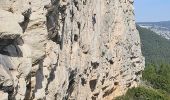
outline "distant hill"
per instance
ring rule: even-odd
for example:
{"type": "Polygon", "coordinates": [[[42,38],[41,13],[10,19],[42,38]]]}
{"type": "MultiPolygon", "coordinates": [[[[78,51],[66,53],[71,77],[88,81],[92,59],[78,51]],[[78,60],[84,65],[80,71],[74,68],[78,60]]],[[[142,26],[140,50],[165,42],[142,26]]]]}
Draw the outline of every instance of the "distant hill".
{"type": "Polygon", "coordinates": [[[162,21],[160,22],[142,22],[136,23],[141,27],[146,28],[151,30],[155,32],[159,35],[160,35],[165,38],[168,39],[170,39],[170,21],[162,21]]]}
{"type": "Polygon", "coordinates": [[[162,21],[158,22],[139,22],[136,24],[141,25],[141,24],[148,25],[155,25],[168,28],[170,31],[170,21],[162,21]]]}
{"type": "Polygon", "coordinates": [[[142,44],[142,52],[145,57],[146,61],[146,63],[158,63],[156,64],[165,63],[169,63],[170,65],[170,40],[168,40],[162,37],[156,33],[148,29],[140,27],[141,26],[137,26],[137,28],[139,32],[142,44]]]}

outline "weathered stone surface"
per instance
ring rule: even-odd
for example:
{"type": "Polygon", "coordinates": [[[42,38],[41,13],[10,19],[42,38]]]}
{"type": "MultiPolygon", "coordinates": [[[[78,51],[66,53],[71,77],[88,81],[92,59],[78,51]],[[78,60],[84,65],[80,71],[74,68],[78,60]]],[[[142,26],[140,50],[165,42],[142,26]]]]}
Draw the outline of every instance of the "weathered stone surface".
{"type": "Polygon", "coordinates": [[[22,29],[21,28],[14,17],[14,15],[10,12],[2,10],[0,10],[0,24],[1,22],[0,27],[0,39],[15,39],[15,38],[20,36],[22,33],[22,29]]]}
{"type": "Polygon", "coordinates": [[[1,52],[0,52],[2,60],[0,60],[0,85],[2,89],[0,87],[0,95],[4,95],[5,99],[9,94],[10,99],[22,100],[25,99],[38,100],[42,99],[51,100],[97,100],[111,100],[115,97],[124,94],[128,88],[136,86],[139,84],[142,70],[144,69],[144,59],[141,52],[139,35],[136,29],[134,15],[133,0],[55,0],[0,0],[0,8],[4,13],[0,20],[0,33],[1,31],[1,27],[5,27],[6,36],[0,35],[0,48],[1,52]],[[9,29],[2,25],[8,23],[10,27],[9,29]],[[20,38],[13,34],[19,34],[20,38]],[[5,86],[9,86],[8,88],[4,89],[5,86]]]}
{"type": "Polygon", "coordinates": [[[5,92],[0,91],[0,96],[2,100],[8,100],[8,93],[3,93],[5,92]]]}

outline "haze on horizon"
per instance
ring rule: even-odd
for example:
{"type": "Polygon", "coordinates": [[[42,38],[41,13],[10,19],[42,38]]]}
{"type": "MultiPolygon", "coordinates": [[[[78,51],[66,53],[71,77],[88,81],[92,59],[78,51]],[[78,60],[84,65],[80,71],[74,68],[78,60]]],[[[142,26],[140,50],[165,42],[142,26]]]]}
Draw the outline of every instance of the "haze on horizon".
{"type": "Polygon", "coordinates": [[[169,13],[170,7],[170,0],[134,0],[135,6],[135,11],[136,21],[139,22],[153,22],[166,21],[170,21],[170,11],[169,13]]]}

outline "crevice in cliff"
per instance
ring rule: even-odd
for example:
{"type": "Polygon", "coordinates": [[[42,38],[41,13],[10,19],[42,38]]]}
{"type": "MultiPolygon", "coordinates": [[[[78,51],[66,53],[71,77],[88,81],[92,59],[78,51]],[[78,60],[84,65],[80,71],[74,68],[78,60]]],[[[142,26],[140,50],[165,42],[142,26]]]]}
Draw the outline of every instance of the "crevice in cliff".
{"type": "MultiPolygon", "coordinates": [[[[31,97],[31,79],[30,80],[29,84],[27,84],[27,86],[26,86],[26,94],[25,94],[25,99],[24,100],[29,100],[29,99],[32,99],[30,98],[31,97]]],[[[31,77],[30,77],[31,78],[31,77]]]]}
{"type": "Polygon", "coordinates": [[[30,21],[31,9],[29,9],[22,13],[23,17],[24,15],[24,20],[21,24],[20,22],[20,25],[23,31],[23,34],[27,28],[29,21],[30,21]]]}
{"type": "Polygon", "coordinates": [[[0,39],[0,54],[7,55],[9,55],[7,51],[4,51],[4,48],[12,44],[14,44],[12,43],[16,40],[10,39],[0,39]]]}
{"type": "Polygon", "coordinates": [[[85,78],[81,78],[81,82],[82,86],[86,86],[84,85],[88,83],[87,82],[85,78]]]}
{"type": "Polygon", "coordinates": [[[77,0],[73,0],[73,2],[78,11],[79,11],[78,1],[77,0]]]}
{"type": "MultiPolygon", "coordinates": [[[[52,40],[58,44],[60,43],[60,37],[58,32],[59,28],[59,21],[58,23],[59,17],[59,12],[57,8],[55,11],[55,6],[53,5],[45,5],[44,8],[47,9],[46,20],[47,21],[46,24],[47,29],[48,33],[48,38],[52,40]]],[[[56,6],[57,7],[60,5],[57,3],[56,6]]]]}
{"type": "Polygon", "coordinates": [[[57,63],[55,65],[51,65],[54,67],[51,69],[50,75],[49,73],[49,78],[46,80],[48,81],[45,89],[46,94],[48,94],[48,87],[50,83],[54,80],[56,76],[55,77],[55,72],[58,66],[59,60],[59,55],[58,53],[57,63]]]}
{"type": "Polygon", "coordinates": [[[71,22],[73,22],[74,14],[74,10],[72,6],[72,10],[71,8],[70,13],[71,17],[70,18],[71,22]]]}
{"type": "Polygon", "coordinates": [[[32,93],[32,98],[35,98],[35,94],[38,90],[39,89],[43,88],[42,87],[42,83],[44,79],[43,74],[43,62],[41,59],[38,64],[39,68],[36,72],[35,76],[34,77],[36,78],[35,82],[36,80],[35,88],[32,93]]]}
{"type": "Polygon", "coordinates": [[[77,42],[78,40],[78,35],[76,34],[74,34],[74,41],[77,42]]]}
{"type": "Polygon", "coordinates": [[[76,68],[74,71],[73,69],[70,73],[69,78],[69,83],[67,91],[67,95],[66,99],[68,99],[69,95],[70,97],[71,95],[74,90],[76,83],[75,78],[76,80],[77,70],[76,68]]]}
{"type": "Polygon", "coordinates": [[[22,51],[21,50],[18,45],[23,45],[23,40],[19,37],[20,38],[14,39],[0,39],[0,54],[9,56],[14,57],[22,57],[23,55],[22,51]],[[21,41],[22,43],[18,43],[17,41],[21,41]]]}
{"type": "Polygon", "coordinates": [[[48,32],[48,38],[55,42],[55,43],[60,45],[60,48],[62,51],[64,38],[65,24],[65,19],[66,15],[65,13],[67,6],[68,5],[61,5],[60,6],[59,1],[56,2],[55,1],[53,5],[47,5],[43,8],[46,8],[48,12],[47,11],[46,18],[47,22],[46,24],[48,32]],[[61,16],[61,20],[60,18],[61,16]]]}
{"type": "Polygon", "coordinates": [[[98,97],[92,96],[91,99],[94,100],[98,100],[96,98],[98,97]]]}
{"type": "Polygon", "coordinates": [[[94,79],[89,81],[90,88],[92,92],[95,90],[97,82],[97,79],[94,79]]]}
{"type": "MultiPolygon", "coordinates": [[[[77,24],[79,31],[79,35],[76,37],[80,39],[80,35],[81,27],[81,23],[79,22],[77,22],[77,24]]],[[[79,47],[80,45],[80,40],[79,42],[79,47]]],[[[77,40],[78,40],[78,39],[77,38],[77,40]]]]}
{"type": "Polygon", "coordinates": [[[12,86],[4,86],[0,85],[0,89],[5,93],[8,93],[8,100],[13,100],[14,98],[13,97],[14,87],[12,86]]]}
{"type": "Polygon", "coordinates": [[[104,92],[103,97],[103,98],[110,95],[111,94],[116,90],[113,86],[112,88],[104,92]]]}
{"type": "Polygon", "coordinates": [[[83,0],[83,5],[86,5],[87,1],[88,0],[83,0]]]}
{"type": "Polygon", "coordinates": [[[92,62],[91,60],[91,67],[92,65],[93,69],[97,69],[99,65],[99,62],[92,62]]]}
{"type": "Polygon", "coordinates": [[[61,34],[62,32],[61,39],[60,48],[62,51],[63,47],[64,39],[64,35],[65,23],[65,18],[63,18],[63,20],[62,24],[63,22],[62,30],[61,34]]]}

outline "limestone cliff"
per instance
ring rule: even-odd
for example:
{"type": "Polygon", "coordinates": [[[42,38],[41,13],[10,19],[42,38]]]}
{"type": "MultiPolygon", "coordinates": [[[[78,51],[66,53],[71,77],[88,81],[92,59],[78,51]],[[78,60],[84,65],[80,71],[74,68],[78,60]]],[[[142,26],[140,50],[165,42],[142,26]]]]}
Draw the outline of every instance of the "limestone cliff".
{"type": "Polygon", "coordinates": [[[137,86],[140,81],[141,73],[144,68],[144,59],[141,53],[140,42],[138,31],[136,30],[134,16],[133,0],[0,0],[0,95],[2,100],[10,99],[11,100],[65,100],[110,100],[117,96],[124,94],[128,88],[137,86]]]}

